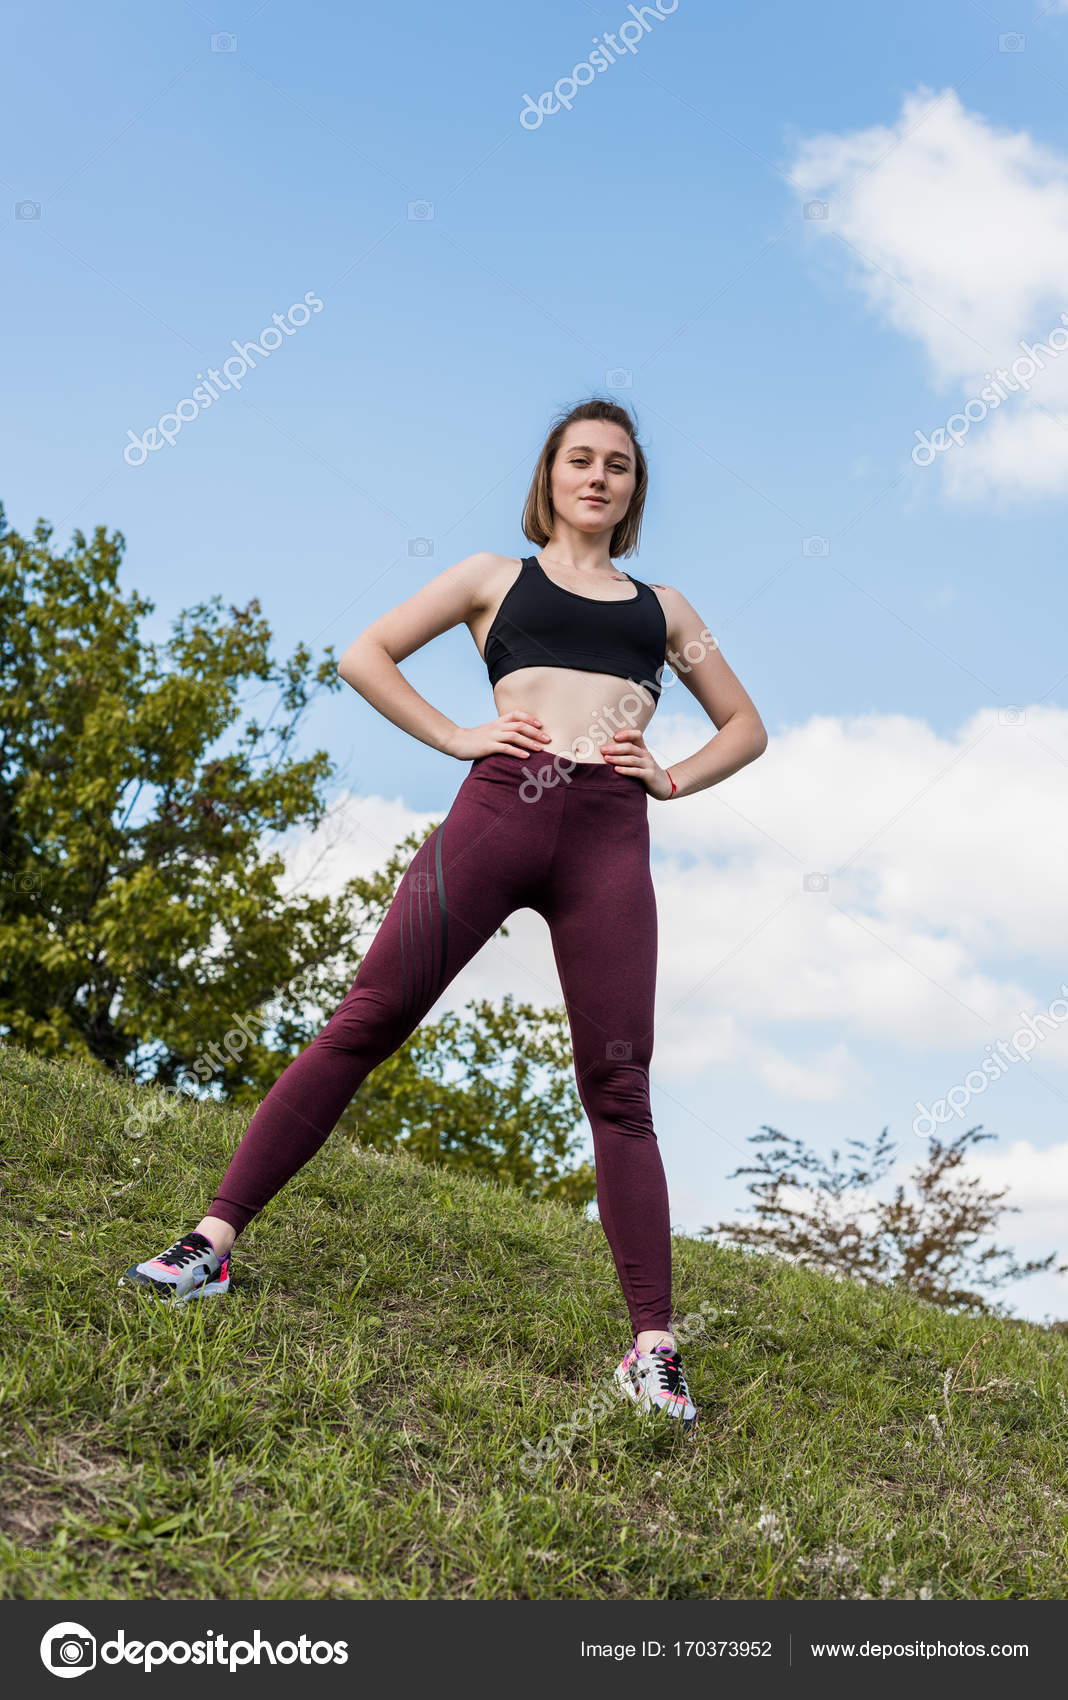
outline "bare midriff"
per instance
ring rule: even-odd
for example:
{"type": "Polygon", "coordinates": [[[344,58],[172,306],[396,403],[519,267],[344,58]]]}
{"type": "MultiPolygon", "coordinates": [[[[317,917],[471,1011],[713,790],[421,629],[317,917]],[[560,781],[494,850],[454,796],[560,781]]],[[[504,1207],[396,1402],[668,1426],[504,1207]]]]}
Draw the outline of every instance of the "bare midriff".
{"type": "Polygon", "coordinates": [[[542,754],[565,754],[577,762],[605,763],[598,751],[624,726],[644,730],[656,707],[649,692],[625,679],[608,674],[557,667],[525,667],[503,676],[493,688],[494,699],[499,715],[518,708],[539,718],[550,738],[542,747],[542,754]]]}
{"type": "MultiPolygon", "coordinates": [[[[502,676],[493,687],[494,702],[500,715],[517,708],[539,719],[549,739],[540,746],[540,753],[567,755],[576,762],[606,763],[598,751],[626,726],[644,730],[657,706],[650,692],[626,678],[610,674],[555,666],[526,666],[502,676]]],[[[504,557],[487,583],[486,603],[468,623],[480,657],[484,658],[485,644],[503,599],[518,577],[521,563],[504,557]]],[[[615,571],[605,575],[604,586],[620,592],[613,596],[584,597],[587,601],[633,601],[636,594],[627,574],[615,571]]],[[[583,595],[578,585],[571,585],[568,594],[583,595]]]]}

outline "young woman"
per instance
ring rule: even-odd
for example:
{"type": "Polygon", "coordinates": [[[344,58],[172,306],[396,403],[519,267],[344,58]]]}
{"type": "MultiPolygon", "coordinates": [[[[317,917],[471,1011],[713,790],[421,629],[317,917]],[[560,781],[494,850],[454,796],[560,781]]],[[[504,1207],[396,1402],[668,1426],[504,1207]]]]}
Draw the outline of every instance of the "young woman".
{"type": "Polygon", "coordinates": [[[610,400],[593,398],[559,417],[548,434],[527,495],[522,529],[540,552],[522,559],[480,552],[450,567],[369,626],[346,650],[338,667],[342,677],[394,725],[470,766],[445,819],[414,856],[345,999],[312,1043],[286,1068],[259,1107],[197,1229],[121,1278],[174,1302],[226,1292],[232,1243],[249,1221],[323,1144],[365,1077],[406,1040],[455,976],[516,908],[532,907],[547,921],[570,1024],[577,1085],[593,1134],[599,1212],[629,1312],[633,1343],[614,1373],[621,1394],[692,1429],[696,1418],[671,1326],[671,1252],[667,1186],[650,1110],[649,1071],[653,1042],[657,915],[649,862],[648,801],[675,802],[731,775],[764,752],[768,738],[758,713],[687,598],[673,587],[631,579],[612,560],[636,551],[647,486],[647,466],[630,413],[610,400]],[[459,622],[466,623],[489,673],[498,714],[483,726],[462,729],[430,705],[402,676],[397,663],[459,622]],[[669,664],[718,729],[715,737],[669,771],[661,768],[643,742],[669,664]]]}

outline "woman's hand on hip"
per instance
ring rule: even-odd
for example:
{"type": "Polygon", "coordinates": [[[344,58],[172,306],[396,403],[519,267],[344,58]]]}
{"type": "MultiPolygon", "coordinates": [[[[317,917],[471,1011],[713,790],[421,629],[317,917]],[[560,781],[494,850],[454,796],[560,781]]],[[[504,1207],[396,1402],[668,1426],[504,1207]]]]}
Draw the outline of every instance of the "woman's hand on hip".
{"type": "Polygon", "coordinates": [[[665,770],[659,766],[645,744],[642,730],[635,728],[623,728],[610,740],[600,747],[602,756],[619,771],[641,780],[649,794],[660,801],[672,796],[672,783],[665,770]]]}
{"type": "Polygon", "coordinates": [[[458,728],[445,752],[461,760],[470,760],[495,753],[511,753],[519,757],[543,748],[550,738],[539,719],[525,711],[514,709],[506,712],[496,719],[475,728],[458,728]]]}

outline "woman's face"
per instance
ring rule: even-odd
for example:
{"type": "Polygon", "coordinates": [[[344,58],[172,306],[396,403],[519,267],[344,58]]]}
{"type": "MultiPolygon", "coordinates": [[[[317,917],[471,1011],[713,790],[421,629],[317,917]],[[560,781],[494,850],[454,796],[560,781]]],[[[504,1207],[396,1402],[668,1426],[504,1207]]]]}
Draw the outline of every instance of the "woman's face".
{"type": "Polygon", "coordinates": [[[555,515],[580,530],[594,532],[613,529],[626,515],[636,483],[635,448],[623,427],[606,422],[589,420],[575,422],[568,426],[549,475],[555,515]]]}

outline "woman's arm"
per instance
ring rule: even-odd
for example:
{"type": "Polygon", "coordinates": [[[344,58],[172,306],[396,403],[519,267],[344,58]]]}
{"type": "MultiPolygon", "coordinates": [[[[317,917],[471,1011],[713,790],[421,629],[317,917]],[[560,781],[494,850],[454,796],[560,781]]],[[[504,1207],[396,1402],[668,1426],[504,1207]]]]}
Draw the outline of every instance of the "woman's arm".
{"type": "Polygon", "coordinates": [[[503,747],[528,750],[540,747],[543,734],[532,735],[525,723],[541,724],[517,710],[473,730],[462,729],[423,698],[400,673],[398,663],[442,633],[471,619],[484,605],[486,576],[496,557],[479,552],[442,571],[411,597],[374,620],[343,652],[337,669],[342,679],[392,723],[440,752],[466,759],[503,747]]]}
{"type": "Polygon", "coordinates": [[[669,665],[718,728],[716,735],[689,757],[671,764],[671,776],[677,785],[676,799],[702,790],[722,780],[758,758],[768,746],[768,735],[757,709],[719,650],[716,640],[684,595],[673,587],[661,586],[667,613],[669,665]]]}

